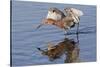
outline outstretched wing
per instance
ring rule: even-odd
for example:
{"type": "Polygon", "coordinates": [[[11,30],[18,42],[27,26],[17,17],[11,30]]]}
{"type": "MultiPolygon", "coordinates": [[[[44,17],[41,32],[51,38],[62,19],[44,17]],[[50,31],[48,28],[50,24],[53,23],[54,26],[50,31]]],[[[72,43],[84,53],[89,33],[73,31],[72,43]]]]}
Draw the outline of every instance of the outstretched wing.
{"type": "Polygon", "coordinates": [[[47,17],[45,18],[50,19],[56,20],[56,21],[61,19],[61,15],[58,14],[54,12],[55,13],[48,11],[47,17]]]}
{"type": "Polygon", "coordinates": [[[50,19],[52,19],[57,21],[62,19],[64,17],[64,13],[58,9],[56,8],[50,8],[48,11],[47,17],[45,18],[50,19]]]}
{"type": "Polygon", "coordinates": [[[84,13],[80,10],[75,8],[70,8],[73,13],[78,16],[82,16],[83,14],[84,13]]]}

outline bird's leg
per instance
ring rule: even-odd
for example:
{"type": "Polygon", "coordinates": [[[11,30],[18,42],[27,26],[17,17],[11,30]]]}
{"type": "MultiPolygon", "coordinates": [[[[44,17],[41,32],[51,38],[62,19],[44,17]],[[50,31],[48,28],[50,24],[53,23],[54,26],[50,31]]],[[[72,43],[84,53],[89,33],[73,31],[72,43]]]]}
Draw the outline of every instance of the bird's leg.
{"type": "Polygon", "coordinates": [[[77,44],[79,44],[79,34],[76,34],[77,40],[77,44]]]}
{"type": "Polygon", "coordinates": [[[77,37],[77,42],[79,45],[79,24],[78,22],[77,29],[76,35],[77,37]]]}
{"type": "Polygon", "coordinates": [[[77,25],[77,29],[76,33],[78,36],[79,30],[79,22],[77,25]]]}

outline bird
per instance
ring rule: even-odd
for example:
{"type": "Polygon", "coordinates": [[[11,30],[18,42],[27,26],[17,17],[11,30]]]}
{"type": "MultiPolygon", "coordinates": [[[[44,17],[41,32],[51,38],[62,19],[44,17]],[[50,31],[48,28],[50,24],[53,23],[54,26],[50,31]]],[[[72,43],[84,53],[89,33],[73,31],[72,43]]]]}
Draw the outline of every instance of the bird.
{"type": "Polygon", "coordinates": [[[78,43],[74,40],[68,38],[64,38],[64,40],[62,40],[56,44],[56,45],[52,43],[48,43],[48,47],[47,48],[42,50],[41,48],[37,48],[41,53],[42,55],[47,56],[48,56],[49,60],[53,61],[54,60],[61,57],[63,55],[65,55],[65,59],[64,57],[65,61],[64,59],[65,63],[70,63],[77,62],[79,59],[79,51],[80,51],[78,43]]]}
{"type": "Polygon", "coordinates": [[[49,8],[48,13],[45,19],[43,20],[43,23],[38,26],[37,29],[40,28],[42,25],[44,25],[44,24],[48,24],[48,25],[54,25],[60,28],[60,29],[63,29],[65,33],[65,36],[67,34],[67,30],[68,30],[73,27],[77,24],[78,25],[77,27],[77,32],[76,33],[78,33],[78,29],[79,29],[79,21],[80,21],[80,16],[82,16],[83,15],[83,12],[80,10],[75,8],[66,8],[64,9],[64,12],[61,11],[61,10],[58,9],[58,8],[55,8],[55,7],[54,8],[49,8]],[[65,11],[65,14],[64,14],[65,11]],[[67,14],[65,15],[65,14],[67,14]]]}

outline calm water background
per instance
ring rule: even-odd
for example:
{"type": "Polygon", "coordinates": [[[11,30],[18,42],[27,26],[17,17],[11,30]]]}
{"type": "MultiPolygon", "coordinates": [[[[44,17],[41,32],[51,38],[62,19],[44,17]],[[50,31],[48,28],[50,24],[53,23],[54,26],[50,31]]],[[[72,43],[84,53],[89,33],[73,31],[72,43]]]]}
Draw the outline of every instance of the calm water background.
{"type": "MultiPolygon", "coordinates": [[[[35,48],[39,47],[43,48],[47,48],[47,43],[50,42],[57,43],[62,40],[64,39],[64,32],[60,29],[54,26],[49,26],[49,25],[41,27],[40,29],[36,30],[35,31],[36,26],[40,24],[43,18],[46,16],[48,8],[52,7],[56,7],[62,10],[67,7],[71,7],[79,9],[83,11],[84,12],[84,16],[81,17],[80,24],[79,41],[80,54],[79,55],[80,62],[85,62],[96,61],[96,6],[87,6],[77,5],[59,4],[53,4],[45,3],[33,2],[29,2],[13,1],[12,6],[12,32],[11,30],[12,36],[12,62],[13,66],[25,66],[30,65],[47,64],[64,63],[64,58],[58,59],[52,62],[48,60],[48,57],[41,55],[39,51],[35,48]]],[[[75,32],[76,28],[74,28],[69,31],[69,33],[68,38],[76,40],[76,37],[75,32]]]]}

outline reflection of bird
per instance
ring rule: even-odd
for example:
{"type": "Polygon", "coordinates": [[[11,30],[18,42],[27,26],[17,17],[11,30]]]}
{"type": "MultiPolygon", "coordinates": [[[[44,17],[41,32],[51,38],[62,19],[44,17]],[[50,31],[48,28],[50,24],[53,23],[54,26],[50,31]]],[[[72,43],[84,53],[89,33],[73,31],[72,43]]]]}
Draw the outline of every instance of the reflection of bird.
{"type": "Polygon", "coordinates": [[[56,8],[50,8],[48,11],[48,13],[46,19],[44,19],[43,23],[36,28],[39,28],[44,24],[54,25],[62,29],[64,29],[66,35],[68,29],[69,29],[75,26],[75,24],[78,24],[77,31],[78,33],[79,21],[80,20],[79,17],[83,15],[83,12],[77,9],[73,8],[66,8],[65,11],[67,15],[65,16],[63,12],[56,8]]]}
{"type": "Polygon", "coordinates": [[[77,42],[75,42],[74,40],[71,40],[67,38],[64,39],[64,41],[59,42],[58,44],[54,46],[54,44],[52,45],[52,43],[50,43],[48,44],[50,47],[47,48],[46,50],[42,50],[42,49],[38,48],[39,51],[41,51],[42,54],[48,56],[48,57],[50,60],[54,60],[60,57],[64,54],[66,55],[65,62],[70,63],[77,61],[79,55],[79,48],[77,42]],[[50,45],[51,45],[51,46],[50,45]]]}

